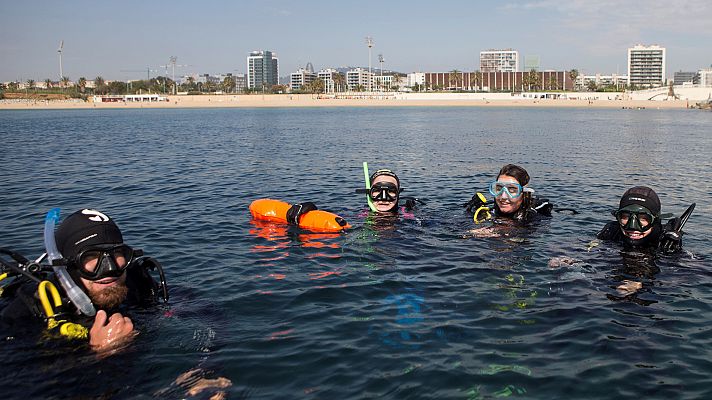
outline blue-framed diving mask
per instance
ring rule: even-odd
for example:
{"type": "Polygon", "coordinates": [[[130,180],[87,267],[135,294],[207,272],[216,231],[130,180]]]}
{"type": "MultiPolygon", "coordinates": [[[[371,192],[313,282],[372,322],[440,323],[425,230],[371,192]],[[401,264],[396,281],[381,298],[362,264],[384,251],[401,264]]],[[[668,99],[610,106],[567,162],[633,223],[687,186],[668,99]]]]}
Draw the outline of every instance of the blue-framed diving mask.
{"type": "Polygon", "coordinates": [[[518,183],[514,182],[510,182],[492,181],[489,186],[489,191],[495,198],[500,197],[504,192],[510,199],[518,198],[523,192],[523,187],[518,183]]]}

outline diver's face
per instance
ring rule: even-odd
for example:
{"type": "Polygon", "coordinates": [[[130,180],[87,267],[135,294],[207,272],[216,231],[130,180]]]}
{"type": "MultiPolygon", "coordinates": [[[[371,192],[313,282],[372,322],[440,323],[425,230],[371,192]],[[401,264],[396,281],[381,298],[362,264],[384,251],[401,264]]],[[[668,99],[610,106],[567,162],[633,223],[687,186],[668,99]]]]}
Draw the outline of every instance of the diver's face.
{"type": "MultiPolygon", "coordinates": [[[[87,292],[87,294],[95,305],[101,309],[110,309],[115,307],[122,303],[126,298],[128,290],[126,286],[126,270],[119,277],[108,277],[93,281],[84,278],[80,278],[87,292]]],[[[93,260],[84,264],[84,268],[88,271],[93,271],[97,266],[97,260],[93,260]]],[[[116,257],[115,262],[119,268],[125,267],[127,260],[122,257],[116,257]]]]}
{"type": "MultiPolygon", "coordinates": [[[[376,208],[378,212],[387,212],[392,210],[397,204],[397,199],[393,201],[373,201],[373,203],[376,208]]],[[[391,183],[397,187],[398,187],[398,182],[394,177],[385,175],[380,175],[375,178],[371,184],[372,187],[377,183],[391,183]]]]}
{"type": "MultiPolygon", "coordinates": [[[[508,195],[505,189],[495,200],[500,211],[506,214],[514,213],[520,208],[523,201],[523,194],[520,194],[517,198],[512,198],[508,195]]],[[[508,183],[510,182],[519,184],[518,180],[512,176],[504,175],[500,175],[496,181],[508,183]]]]}
{"type": "Polygon", "coordinates": [[[627,230],[622,227],[621,228],[623,234],[627,237],[632,240],[639,240],[644,238],[648,236],[653,230],[654,229],[648,229],[647,231],[643,232],[638,231],[634,230],[627,230]]]}

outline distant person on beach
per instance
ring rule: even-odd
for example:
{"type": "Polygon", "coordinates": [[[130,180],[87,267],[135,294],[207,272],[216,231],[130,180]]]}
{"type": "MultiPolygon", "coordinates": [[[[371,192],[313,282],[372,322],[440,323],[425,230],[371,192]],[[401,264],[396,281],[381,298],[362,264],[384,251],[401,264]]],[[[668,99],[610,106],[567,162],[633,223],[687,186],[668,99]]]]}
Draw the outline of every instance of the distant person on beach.
{"type": "Polygon", "coordinates": [[[550,217],[553,206],[545,199],[539,199],[533,195],[533,190],[527,187],[531,177],[525,169],[517,165],[507,164],[501,168],[495,180],[490,183],[489,192],[494,197],[494,201],[489,201],[480,193],[476,193],[468,202],[463,205],[469,213],[473,214],[477,222],[481,222],[489,217],[495,219],[508,219],[520,222],[528,222],[542,216],[550,217]]]}
{"type": "Polygon", "coordinates": [[[637,186],[627,190],[623,195],[620,200],[618,209],[613,213],[616,220],[607,223],[597,236],[598,239],[618,242],[626,247],[644,249],[659,249],[666,253],[674,253],[680,251],[682,247],[682,226],[694,207],[693,205],[682,217],[676,217],[669,220],[663,226],[663,220],[666,216],[661,214],[661,203],[658,196],[654,190],[645,186],[637,186]]]}
{"type": "Polygon", "coordinates": [[[68,216],[53,233],[56,246],[62,257],[58,260],[65,264],[69,279],[64,284],[56,269],[34,267],[34,273],[17,273],[15,280],[6,285],[2,297],[13,297],[8,305],[0,311],[0,319],[5,325],[21,327],[46,324],[48,337],[56,336],[87,341],[93,351],[100,352],[115,349],[129,343],[137,333],[131,319],[125,315],[128,306],[146,307],[156,304],[161,294],[166,301],[167,295],[164,281],[159,287],[147,270],[158,269],[162,273],[162,268],[154,259],[142,256],[142,251],[134,249],[124,243],[122,234],[115,222],[105,214],[97,210],[83,209],[68,216]],[[76,306],[65,296],[74,289],[83,292],[88,298],[90,313],[81,314],[76,306]]]}

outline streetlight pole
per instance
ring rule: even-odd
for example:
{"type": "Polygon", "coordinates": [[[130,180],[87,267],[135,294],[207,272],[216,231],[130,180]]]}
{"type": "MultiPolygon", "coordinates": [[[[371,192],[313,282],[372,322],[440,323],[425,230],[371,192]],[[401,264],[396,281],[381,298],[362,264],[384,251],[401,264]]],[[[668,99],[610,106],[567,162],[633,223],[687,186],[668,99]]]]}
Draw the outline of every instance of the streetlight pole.
{"type": "Polygon", "coordinates": [[[369,64],[368,85],[368,90],[370,93],[372,89],[371,85],[372,83],[371,70],[371,49],[374,45],[372,37],[368,36],[367,38],[366,36],[366,43],[368,47],[369,51],[369,64]]]}
{"type": "Polygon", "coordinates": [[[383,77],[383,67],[384,59],[382,54],[379,54],[378,57],[380,65],[380,87],[382,92],[383,90],[383,84],[384,86],[383,77]]]}

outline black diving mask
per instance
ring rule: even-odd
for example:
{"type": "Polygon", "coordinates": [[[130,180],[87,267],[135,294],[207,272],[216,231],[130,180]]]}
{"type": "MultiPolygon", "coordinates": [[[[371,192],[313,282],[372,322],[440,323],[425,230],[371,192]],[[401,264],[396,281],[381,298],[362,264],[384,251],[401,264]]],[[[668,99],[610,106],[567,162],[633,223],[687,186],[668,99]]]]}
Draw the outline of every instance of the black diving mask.
{"type": "Polygon", "coordinates": [[[657,217],[649,210],[645,207],[636,204],[632,204],[621,209],[615,212],[615,216],[621,227],[625,230],[631,231],[646,232],[652,228],[657,217]]]}
{"type": "Polygon", "coordinates": [[[135,257],[139,257],[143,254],[142,250],[135,250],[124,244],[119,245],[99,246],[93,246],[82,251],[74,258],[73,265],[77,270],[82,278],[93,281],[111,277],[120,277],[135,257]]]}
{"type": "Polygon", "coordinates": [[[369,191],[369,196],[372,201],[389,202],[393,202],[398,200],[399,195],[401,191],[394,183],[388,182],[379,182],[372,185],[369,191]]]}

